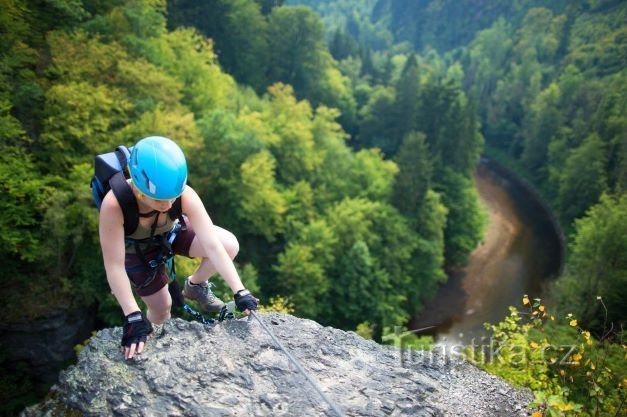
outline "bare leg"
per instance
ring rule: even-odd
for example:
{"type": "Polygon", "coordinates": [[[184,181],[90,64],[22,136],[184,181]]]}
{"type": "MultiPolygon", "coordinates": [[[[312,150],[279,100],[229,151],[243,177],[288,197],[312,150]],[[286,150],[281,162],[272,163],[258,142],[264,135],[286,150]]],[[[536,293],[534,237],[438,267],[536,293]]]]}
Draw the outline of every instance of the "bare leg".
{"type": "Polygon", "coordinates": [[[170,311],[172,302],[167,285],[156,293],[148,296],[143,296],[142,299],[146,304],[148,308],[147,311],[147,317],[150,322],[157,325],[161,324],[170,318],[170,311]]]}
{"type": "MultiPolygon", "coordinates": [[[[189,252],[189,257],[193,258],[198,257],[202,257],[201,263],[194,273],[191,276],[191,283],[198,284],[207,281],[212,275],[216,273],[216,270],[204,252],[197,237],[193,239],[189,252]]],[[[227,230],[214,225],[214,233],[217,233],[218,237],[231,259],[234,259],[239,250],[239,244],[235,235],[227,230]]]]}

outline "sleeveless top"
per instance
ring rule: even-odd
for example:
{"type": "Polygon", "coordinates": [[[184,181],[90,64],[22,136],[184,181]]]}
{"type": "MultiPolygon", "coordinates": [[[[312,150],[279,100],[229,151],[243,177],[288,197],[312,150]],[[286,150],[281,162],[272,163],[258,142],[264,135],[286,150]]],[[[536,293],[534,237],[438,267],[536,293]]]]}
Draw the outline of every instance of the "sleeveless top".
{"type": "MultiPolygon", "coordinates": [[[[130,235],[125,236],[126,242],[125,246],[126,254],[132,254],[136,253],[136,247],[135,242],[139,242],[140,250],[144,251],[154,246],[159,246],[158,242],[154,241],[150,239],[152,230],[152,223],[155,219],[151,216],[151,223],[147,226],[139,222],[136,230],[130,235]]],[[[164,224],[156,226],[153,237],[165,234],[171,231],[178,219],[173,220],[166,211],[166,220],[164,224]]],[[[159,220],[164,221],[161,217],[159,220]]],[[[158,217],[158,214],[153,215],[158,217]]]]}

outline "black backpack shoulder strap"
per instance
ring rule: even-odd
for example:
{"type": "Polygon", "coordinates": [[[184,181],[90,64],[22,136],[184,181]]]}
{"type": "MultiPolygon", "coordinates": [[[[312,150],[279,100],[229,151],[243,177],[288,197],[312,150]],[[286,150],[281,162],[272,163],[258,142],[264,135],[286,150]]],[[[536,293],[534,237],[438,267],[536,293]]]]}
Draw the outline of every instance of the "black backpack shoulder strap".
{"type": "Polygon", "coordinates": [[[139,221],[139,210],[137,202],[129,184],[127,182],[122,172],[118,172],[112,176],[109,182],[111,189],[116,197],[122,209],[124,218],[124,226],[125,236],[129,236],[137,229],[139,221]]]}
{"type": "Polygon", "coordinates": [[[174,220],[179,219],[180,223],[183,228],[185,228],[185,223],[183,219],[182,206],[181,197],[179,196],[174,202],[172,206],[168,211],[170,219],[174,220]]]}
{"type": "Polygon", "coordinates": [[[172,220],[176,220],[178,217],[179,219],[182,214],[182,208],[181,197],[179,197],[174,200],[172,207],[168,210],[169,215],[172,220]]]}
{"type": "Polygon", "coordinates": [[[129,177],[126,172],[126,168],[130,159],[130,153],[129,149],[125,146],[123,145],[119,145],[115,150],[115,154],[119,162],[120,166],[121,167],[125,177],[129,177]]]}

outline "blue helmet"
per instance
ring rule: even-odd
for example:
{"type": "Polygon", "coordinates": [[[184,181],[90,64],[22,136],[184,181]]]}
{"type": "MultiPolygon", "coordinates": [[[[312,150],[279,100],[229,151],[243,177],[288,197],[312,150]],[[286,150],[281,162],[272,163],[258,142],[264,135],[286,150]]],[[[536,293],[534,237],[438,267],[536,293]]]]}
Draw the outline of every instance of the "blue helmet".
{"type": "Polygon", "coordinates": [[[185,157],[179,146],[168,138],[157,136],[151,136],[140,140],[132,149],[129,164],[130,172],[133,183],[142,193],[152,198],[160,200],[174,199],[181,195],[185,187],[187,179],[187,166],[185,157]]]}

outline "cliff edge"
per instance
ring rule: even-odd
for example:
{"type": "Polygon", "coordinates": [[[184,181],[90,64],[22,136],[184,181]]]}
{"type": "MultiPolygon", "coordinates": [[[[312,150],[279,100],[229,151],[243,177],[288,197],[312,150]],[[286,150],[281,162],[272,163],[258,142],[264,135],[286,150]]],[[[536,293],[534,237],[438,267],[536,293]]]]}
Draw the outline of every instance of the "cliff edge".
{"type": "MultiPolygon", "coordinates": [[[[22,411],[23,417],[80,415],[87,416],[335,416],[334,412],[280,349],[257,321],[244,319],[226,321],[209,325],[175,319],[168,323],[164,334],[151,339],[140,359],[125,363],[119,350],[121,328],[104,329],[95,335],[79,355],[78,363],[63,371],[44,402],[22,411]]],[[[278,313],[263,313],[258,316],[317,382],[322,390],[348,416],[524,416],[529,414],[527,406],[531,399],[530,393],[513,388],[503,381],[460,359],[451,359],[434,351],[417,354],[365,340],[354,333],[321,326],[316,322],[278,313]]]]}

